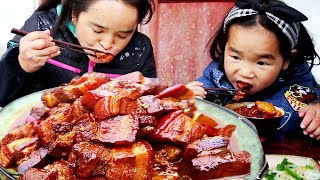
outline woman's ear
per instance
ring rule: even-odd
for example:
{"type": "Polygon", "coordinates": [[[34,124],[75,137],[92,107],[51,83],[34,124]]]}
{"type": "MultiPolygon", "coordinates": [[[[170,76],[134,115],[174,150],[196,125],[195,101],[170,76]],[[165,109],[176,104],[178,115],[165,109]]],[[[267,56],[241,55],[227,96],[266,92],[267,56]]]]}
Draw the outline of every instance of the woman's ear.
{"type": "Polygon", "coordinates": [[[77,21],[77,17],[75,16],[73,12],[72,11],[71,20],[74,25],[76,25],[77,21]]]}

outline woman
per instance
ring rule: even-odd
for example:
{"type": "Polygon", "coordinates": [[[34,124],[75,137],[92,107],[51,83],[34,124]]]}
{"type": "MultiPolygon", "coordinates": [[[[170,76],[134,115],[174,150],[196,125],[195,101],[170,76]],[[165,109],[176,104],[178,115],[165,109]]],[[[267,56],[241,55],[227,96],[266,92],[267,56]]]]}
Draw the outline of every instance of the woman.
{"type": "Polygon", "coordinates": [[[0,80],[0,106],[5,106],[10,102],[18,98],[31,93],[45,89],[55,87],[68,82],[73,78],[89,71],[103,72],[115,76],[135,71],[140,71],[146,77],[156,77],[156,72],[155,63],[152,46],[149,38],[136,30],[138,25],[150,22],[154,9],[154,4],[153,0],[95,0],[88,1],[84,0],[43,0],[38,8],[25,23],[21,29],[30,33],[23,37],[15,36],[8,44],[8,48],[0,62],[0,69],[2,73],[0,80]],[[99,59],[85,54],[58,47],[52,42],[52,38],[100,50],[115,55],[114,59],[109,63],[105,63],[99,59]],[[51,63],[57,61],[61,63],[51,63]]]}

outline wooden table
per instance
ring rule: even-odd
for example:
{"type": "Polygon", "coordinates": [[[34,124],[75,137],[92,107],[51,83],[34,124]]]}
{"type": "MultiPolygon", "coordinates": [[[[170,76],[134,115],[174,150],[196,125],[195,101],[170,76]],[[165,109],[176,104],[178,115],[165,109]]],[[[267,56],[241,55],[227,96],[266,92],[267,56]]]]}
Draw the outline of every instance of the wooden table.
{"type": "Polygon", "coordinates": [[[317,161],[319,164],[320,162],[320,140],[317,140],[308,136],[306,136],[302,134],[290,134],[286,135],[280,134],[278,134],[271,138],[266,138],[262,143],[262,145],[264,149],[265,154],[279,154],[294,155],[301,156],[310,157],[317,161]]]}

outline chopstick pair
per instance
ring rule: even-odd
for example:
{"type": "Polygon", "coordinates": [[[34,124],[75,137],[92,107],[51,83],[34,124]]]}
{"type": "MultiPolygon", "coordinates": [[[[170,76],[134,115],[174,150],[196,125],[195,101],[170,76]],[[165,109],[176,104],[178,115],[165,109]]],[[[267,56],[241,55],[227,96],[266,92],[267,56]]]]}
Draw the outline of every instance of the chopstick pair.
{"type": "Polygon", "coordinates": [[[219,88],[204,88],[205,91],[210,94],[223,95],[233,95],[239,90],[235,89],[219,88]]]}
{"type": "MultiPolygon", "coordinates": [[[[86,54],[97,58],[101,57],[96,54],[97,53],[99,53],[109,55],[109,53],[103,52],[99,50],[91,48],[78,45],[62,41],[53,39],[52,41],[55,42],[56,45],[62,48],[68,49],[71,50],[81,53],[86,54]],[[85,49],[90,50],[94,52],[94,54],[92,53],[86,52],[82,50],[85,49]]],[[[24,36],[29,33],[30,32],[28,32],[14,28],[12,28],[11,33],[18,34],[16,35],[24,36]]]]}

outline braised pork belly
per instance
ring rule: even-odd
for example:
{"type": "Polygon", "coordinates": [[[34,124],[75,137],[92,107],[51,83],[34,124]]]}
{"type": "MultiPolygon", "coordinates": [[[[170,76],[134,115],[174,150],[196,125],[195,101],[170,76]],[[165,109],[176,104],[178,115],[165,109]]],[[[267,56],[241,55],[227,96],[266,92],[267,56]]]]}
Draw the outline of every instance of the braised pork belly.
{"type": "Polygon", "coordinates": [[[28,180],[39,179],[139,179],[178,179],[185,177],[192,179],[201,179],[220,178],[238,175],[246,176],[250,171],[250,156],[248,152],[230,148],[230,139],[237,126],[231,125],[221,126],[211,118],[197,111],[193,92],[185,86],[181,84],[159,91],[158,84],[156,80],[143,77],[141,73],[135,72],[112,80],[99,73],[89,73],[74,79],[66,85],[54,89],[43,94],[42,99],[44,107],[33,108],[30,114],[36,121],[29,122],[10,131],[0,142],[0,165],[5,168],[16,167],[21,174],[20,179],[28,180]]]}
{"type": "Polygon", "coordinates": [[[242,100],[248,96],[250,92],[251,88],[252,90],[252,85],[248,84],[249,83],[242,82],[238,81],[240,82],[237,82],[238,92],[237,90],[233,98],[234,101],[238,101],[242,100]]]}

